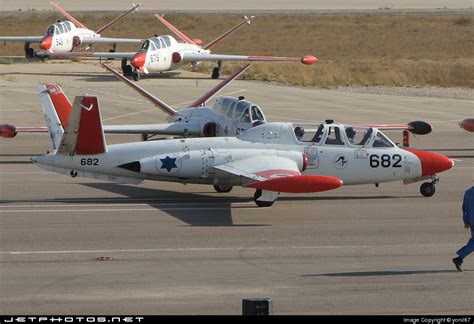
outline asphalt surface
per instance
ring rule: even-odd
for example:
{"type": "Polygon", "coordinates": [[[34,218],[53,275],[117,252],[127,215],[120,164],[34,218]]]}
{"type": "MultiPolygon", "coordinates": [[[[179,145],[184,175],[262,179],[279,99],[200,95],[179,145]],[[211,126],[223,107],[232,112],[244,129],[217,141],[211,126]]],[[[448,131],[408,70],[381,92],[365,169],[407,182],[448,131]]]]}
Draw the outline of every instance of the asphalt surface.
{"type": "MultiPolygon", "coordinates": [[[[29,163],[29,156],[46,152],[50,147],[48,134],[21,134],[12,140],[0,139],[0,314],[240,314],[242,298],[272,298],[274,314],[465,314],[474,312],[474,256],[465,260],[463,273],[456,271],[451,261],[457,249],[466,243],[469,237],[462,223],[461,206],[464,190],[474,184],[474,135],[459,128],[455,122],[473,115],[473,101],[435,98],[346,93],[333,90],[290,87],[261,82],[235,81],[221,94],[242,95],[260,105],[270,121],[334,119],[341,122],[373,123],[398,123],[421,119],[433,123],[434,133],[412,139],[412,147],[432,150],[452,156],[456,163],[454,169],[441,174],[435,196],[426,199],[419,194],[419,184],[405,185],[398,183],[344,187],[333,192],[310,195],[282,195],[271,208],[255,208],[250,189],[236,188],[228,194],[218,194],[208,186],[172,184],[148,181],[138,186],[121,185],[48,173],[29,163]]],[[[8,122],[18,126],[45,125],[36,89],[40,82],[59,83],[69,97],[85,93],[98,95],[105,124],[164,122],[164,115],[93,62],[72,63],[0,64],[0,123],[8,122]]],[[[140,80],[141,85],[173,106],[183,108],[217,83],[204,75],[187,72],[140,80]]],[[[109,135],[107,143],[138,140],[138,136],[109,135]]],[[[401,142],[401,133],[389,132],[391,139],[401,142]]]]}

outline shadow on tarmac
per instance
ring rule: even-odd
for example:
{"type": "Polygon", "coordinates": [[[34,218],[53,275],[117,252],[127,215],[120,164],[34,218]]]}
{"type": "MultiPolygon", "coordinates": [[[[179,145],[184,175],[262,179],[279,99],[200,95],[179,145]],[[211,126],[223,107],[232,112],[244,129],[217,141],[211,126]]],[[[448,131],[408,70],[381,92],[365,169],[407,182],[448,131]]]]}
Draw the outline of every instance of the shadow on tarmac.
{"type": "MultiPolygon", "coordinates": [[[[382,276],[388,276],[411,275],[421,275],[443,273],[457,273],[460,271],[454,270],[408,270],[404,271],[374,271],[352,272],[332,273],[316,274],[302,275],[302,277],[361,277],[382,276]]],[[[463,270],[466,271],[471,271],[469,270],[463,270]]]]}

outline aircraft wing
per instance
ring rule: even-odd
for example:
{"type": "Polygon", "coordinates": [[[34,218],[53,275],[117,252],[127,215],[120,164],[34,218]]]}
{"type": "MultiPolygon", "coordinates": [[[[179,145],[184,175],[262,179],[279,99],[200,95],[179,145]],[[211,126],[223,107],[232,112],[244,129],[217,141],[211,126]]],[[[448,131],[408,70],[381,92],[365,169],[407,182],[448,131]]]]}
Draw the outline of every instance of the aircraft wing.
{"type": "Polygon", "coordinates": [[[135,134],[158,135],[173,135],[182,136],[186,135],[197,136],[202,136],[203,126],[196,123],[181,123],[177,123],[140,125],[107,125],[103,126],[104,132],[108,134],[135,134]]]}
{"type": "Polygon", "coordinates": [[[3,37],[0,37],[0,41],[4,41],[4,42],[8,41],[19,42],[40,42],[43,38],[45,36],[7,36],[3,37]]]}
{"type": "Polygon", "coordinates": [[[110,44],[122,44],[124,43],[129,44],[140,44],[145,40],[141,39],[121,38],[98,37],[91,37],[86,36],[82,38],[82,43],[85,44],[105,44],[103,43],[110,44]]]}
{"type": "Polygon", "coordinates": [[[288,57],[266,56],[255,56],[233,55],[214,54],[196,53],[183,53],[181,59],[183,61],[195,62],[200,61],[287,61],[300,62],[304,64],[308,65],[316,63],[318,59],[314,56],[294,57],[288,57]]]}
{"type": "Polygon", "coordinates": [[[407,130],[417,135],[425,135],[431,133],[432,127],[428,122],[422,121],[414,121],[406,124],[351,124],[345,126],[356,126],[369,127],[373,127],[377,128],[381,130],[407,130]]]}
{"type": "Polygon", "coordinates": [[[295,161],[285,157],[279,156],[258,155],[245,159],[225,164],[214,166],[214,169],[225,173],[230,176],[244,177],[248,182],[247,187],[276,192],[301,193],[317,192],[335,189],[342,185],[342,180],[334,177],[318,175],[302,175],[295,161]]]}
{"type": "Polygon", "coordinates": [[[136,53],[137,52],[77,52],[55,53],[51,53],[43,51],[41,52],[37,52],[37,56],[40,57],[87,57],[110,58],[129,58],[133,57],[136,53]]]}

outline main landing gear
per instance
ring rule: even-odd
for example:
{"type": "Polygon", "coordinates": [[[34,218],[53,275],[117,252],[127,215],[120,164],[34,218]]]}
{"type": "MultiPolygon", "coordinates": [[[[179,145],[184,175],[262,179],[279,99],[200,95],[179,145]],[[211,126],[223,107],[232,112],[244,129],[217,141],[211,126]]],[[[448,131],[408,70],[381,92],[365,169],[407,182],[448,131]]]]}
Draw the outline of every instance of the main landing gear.
{"type": "Polygon", "coordinates": [[[24,50],[25,52],[25,57],[28,58],[33,58],[35,57],[35,53],[33,48],[30,47],[30,43],[29,42],[25,42],[24,50]]]}
{"type": "Polygon", "coordinates": [[[271,194],[273,197],[269,200],[261,200],[263,193],[264,192],[260,189],[257,189],[255,192],[254,196],[254,200],[257,206],[260,207],[268,207],[272,206],[274,202],[278,196],[279,193],[271,193],[271,194]]]}
{"type": "Polygon", "coordinates": [[[231,185],[214,185],[214,189],[219,193],[226,193],[230,192],[233,188],[233,186],[231,185]]]}
{"type": "Polygon", "coordinates": [[[218,61],[218,67],[215,67],[213,70],[211,77],[213,79],[218,79],[220,77],[220,73],[222,68],[222,61],[218,61]]]}
{"type": "Polygon", "coordinates": [[[439,178],[437,175],[433,175],[432,177],[432,181],[423,183],[420,187],[420,193],[425,197],[429,197],[433,196],[436,190],[435,185],[438,181],[439,183],[439,178]]]}
{"type": "Polygon", "coordinates": [[[127,64],[127,59],[123,57],[121,65],[123,75],[126,76],[132,76],[133,74],[133,69],[131,65],[127,64]]]}

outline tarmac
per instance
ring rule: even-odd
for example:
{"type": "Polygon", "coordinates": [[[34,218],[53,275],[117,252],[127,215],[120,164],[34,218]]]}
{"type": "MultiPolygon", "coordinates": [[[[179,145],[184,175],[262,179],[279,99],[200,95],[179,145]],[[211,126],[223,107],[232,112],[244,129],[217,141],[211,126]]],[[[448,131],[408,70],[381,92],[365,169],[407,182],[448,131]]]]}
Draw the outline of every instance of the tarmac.
{"type": "MultiPolygon", "coordinates": [[[[447,154],[455,160],[455,168],[441,174],[434,197],[424,199],[419,192],[419,183],[408,185],[397,183],[343,187],[333,192],[309,195],[283,194],[270,209],[254,206],[252,189],[236,188],[228,194],[217,194],[212,187],[147,181],[140,186],[122,185],[44,172],[30,163],[30,156],[42,154],[51,148],[48,134],[20,134],[12,139],[0,139],[0,314],[241,314],[242,298],[272,298],[274,314],[466,314],[474,312],[474,257],[465,260],[463,273],[457,271],[451,261],[457,249],[467,242],[470,234],[463,227],[461,208],[464,191],[474,183],[474,154],[473,135],[459,128],[456,122],[473,115],[473,101],[437,98],[354,93],[323,89],[291,87],[269,83],[237,80],[223,90],[222,95],[244,96],[261,107],[270,121],[315,121],[329,119],[348,123],[401,123],[424,119],[433,125],[433,134],[411,138],[411,147],[447,154]]],[[[56,62],[0,65],[0,122],[22,126],[45,126],[37,89],[40,82],[59,83],[70,98],[85,93],[98,95],[105,124],[165,122],[165,116],[141,97],[105,71],[98,63],[85,60],[76,63],[56,62]]],[[[142,79],[139,84],[174,107],[183,108],[217,83],[206,75],[183,71],[142,79]]],[[[140,140],[137,135],[107,135],[108,144],[140,140]]],[[[401,142],[401,132],[386,132],[394,141],[401,142]]]]}

